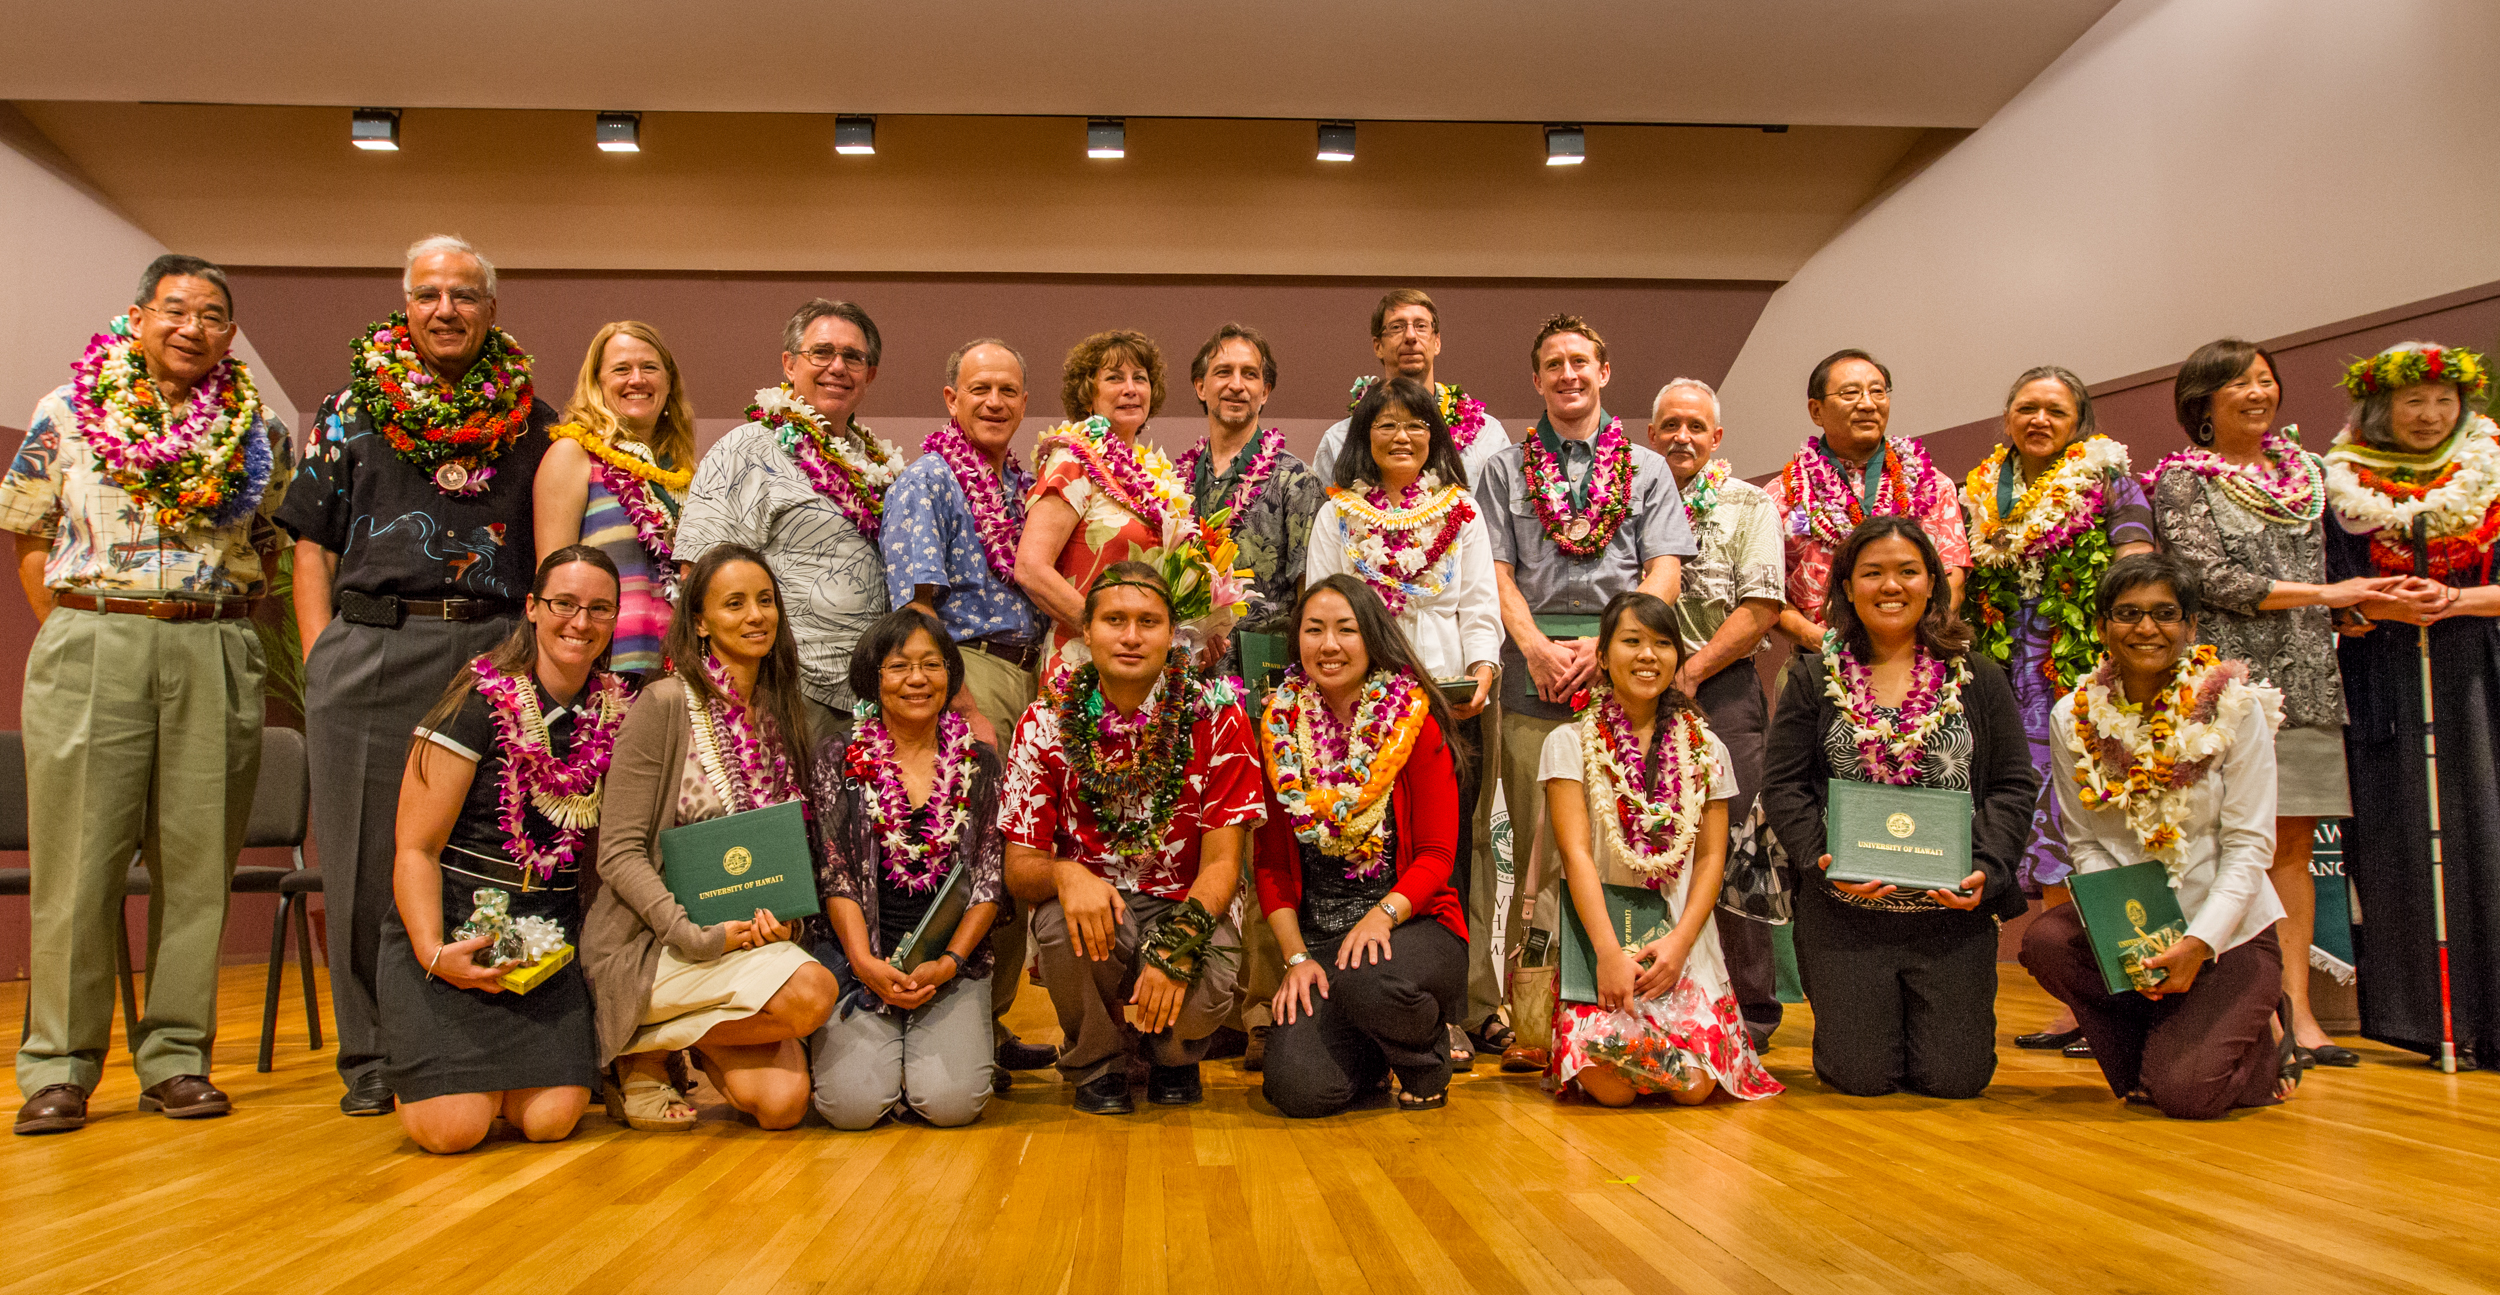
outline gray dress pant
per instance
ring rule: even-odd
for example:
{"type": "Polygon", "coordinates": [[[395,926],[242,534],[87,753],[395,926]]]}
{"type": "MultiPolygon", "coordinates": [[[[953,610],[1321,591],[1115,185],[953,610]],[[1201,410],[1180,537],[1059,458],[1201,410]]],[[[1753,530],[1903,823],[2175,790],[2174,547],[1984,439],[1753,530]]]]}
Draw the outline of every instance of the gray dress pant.
{"type": "MultiPolygon", "coordinates": [[[[1119,893],[1127,908],[1115,936],[1113,957],[1096,962],[1078,954],[1060,904],[1055,898],[1027,909],[1031,941],[1039,951],[1040,969],[1063,1032],[1058,1068],[1068,1083],[1082,1085],[1122,1067],[1142,1048],[1153,1065],[1171,1067],[1194,1065],[1205,1057],[1212,1033],[1232,1015],[1239,992],[1236,960],[1210,960],[1198,982],[1188,990],[1176,1024],[1154,1034],[1141,1036],[1123,1015],[1141,965],[1136,954],[1144,933],[1177,904],[1171,900],[1124,890],[1119,893]]],[[[1229,915],[1220,915],[1213,942],[1218,946],[1240,947],[1240,931],[1229,915]]]]}

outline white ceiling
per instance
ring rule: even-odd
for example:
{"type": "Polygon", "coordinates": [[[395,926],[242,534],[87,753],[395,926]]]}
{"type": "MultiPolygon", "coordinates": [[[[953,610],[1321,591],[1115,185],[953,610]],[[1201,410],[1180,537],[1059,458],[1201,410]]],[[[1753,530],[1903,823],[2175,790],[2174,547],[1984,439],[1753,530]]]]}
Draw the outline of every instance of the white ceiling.
{"type": "Polygon", "coordinates": [[[1176,4],[1166,0],[1101,0],[1087,4],[984,0],[912,4],[762,0],[449,0],[381,6],[324,0],[121,0],[103,22],[94,6],[49,0],[0,0],[0,22],[18,53],[0,62],[0,99],[427,107],[1402,119],[1464,121],[1706,122],[1977,128],[2114,5],[2115,0],[1590,0],[1567,6],[1506,0],[1268,0],[1255,4],[1176,4]]]}

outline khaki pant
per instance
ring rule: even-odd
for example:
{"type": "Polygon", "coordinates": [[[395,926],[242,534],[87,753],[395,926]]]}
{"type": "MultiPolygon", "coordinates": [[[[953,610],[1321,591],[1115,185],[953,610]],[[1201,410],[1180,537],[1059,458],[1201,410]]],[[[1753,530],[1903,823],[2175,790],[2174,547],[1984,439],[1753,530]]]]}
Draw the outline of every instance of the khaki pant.
{"type": "Polygon", "coordinates": [[[61,608],[45,619],[27,660],[22,707],[28,798],[32,912],[28,1034],[17,1055],[17,1082],[27,1096],[58,1082],[92,1091],[101,1079],[115,999],[113,942],[130,862],[142,850],[151,876],[145,1004],[130,1050],[142,1088],[182,1075],[207,1075],[215,1031],[217,975],[233,863],[245,834],[259,769],[265,661],[256,632],[249,621],[178,622],[61,608]]]}
{"type": "MultiPolygon", "coordinates": [[[[963,648],[965,683],[978,710],[994,729],[1002,763],[1012,748],[1017,725],[1037,694],[1037,675],[976,647],[963,648]]],[[[993,1045],[1003,1045],[1014,1037],[1004,1021],[1026,977],[1029,944],[1025,909],[1002,890],[990,933],[995,966],[990,985],[993,1045]]]]}
{"type": "MultiPolygon", "coordinates": [[[[1150,1062],[1160,1066],[1191,1065],[1204,1058],[1212,1034],[1232,1014],[1239,991],[1236,968],[1229,959],[1211,959],[1196,984],[1189,988],[1174,1026],[1142,1038],[1126,1020],[1125,1011],[1141,964],[1136,953],[1145,933],[1178,904],[1169,899],[1122,890],[1125,912],[1114,938],[1114,956],[1095,962],[1077,953],[1059,903],[1053,899],[1030,908],[1031,938],[1039,950],[1042,973],[1063,1031],[1058,1068],[1070,1084],[1083,1085],[1122,1066],[1141,1046],[1150,1062]]],[[[1217,946],[1239,945],[1240,933],[1230,918],[1220,916],[1213,942],[1217,946]]]]}
{"type": "MultiPolygon", "coordinates": [[[[1551,836],[1544,812],[1545,792],[1537,772],[1545,740],[1557,727],[1572,721],[1537,719],[1505,712],[1500,727],[1500,765],[1503,794],[1511,822],[1514,868],[1520,883],[1514,889],[1506,920],[1513,945],[1523,941],[1531,928],[1519,920],[1527,865],[1538,842],[1551,836]]],[[[1555,931],[1558,918],[1563,869],[1557,853],[1549,847],[1543,852],[1533,927],[1555,931]]]]}

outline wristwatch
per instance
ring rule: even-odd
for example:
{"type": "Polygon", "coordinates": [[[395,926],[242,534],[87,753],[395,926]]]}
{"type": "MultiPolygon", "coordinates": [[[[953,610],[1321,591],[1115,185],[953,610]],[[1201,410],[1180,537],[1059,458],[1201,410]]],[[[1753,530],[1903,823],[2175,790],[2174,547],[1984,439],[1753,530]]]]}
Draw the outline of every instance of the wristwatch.
{"type": "Polygon", "coordinates": [[[1300,964],[1311,960],[1310,955],[1305,951],[1296,953],[1285,959],[1284,968],[1288,970],[1300,964]]]}

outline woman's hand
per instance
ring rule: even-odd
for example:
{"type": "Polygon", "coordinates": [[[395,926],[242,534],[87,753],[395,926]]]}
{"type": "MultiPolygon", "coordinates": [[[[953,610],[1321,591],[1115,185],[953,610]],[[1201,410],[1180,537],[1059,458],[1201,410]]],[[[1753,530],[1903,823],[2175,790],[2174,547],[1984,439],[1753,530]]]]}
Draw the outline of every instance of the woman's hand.
{"type": "MultiPolygon", "coordinates": [[[[1880,899],[1892,895],[1897,889],[1889,883],[1877,881],[1858,883],[1832,881],[1828,882],[1835,890],[1867,899],[1880,899]]],[[[1818,866],[1827,873],[1832,864],[1832,856],[1825,854],[1819,857],[1818,866]]]]}
{"type": "Polygon", "coordinates": [[[907,1011],[923,1005],[934,995],[934,987],[920,985],[915,976],[909,976],[880,957],[871,957],[850,962],[852,972],[886,1003],[907,1011]]]}
{"type": "Polygon", "coordinates": [[[2413,577],[2358,577],[2320,586],[2317,597],[2318,604],[2330,608],[2346,608],[2373,598],[2386,597],[2405,597],[2401,590],[2413,577]]]}
{"type": "Polygon", "coordinates": [[[1395,923],[1375,904],[1349,931],[1340,943],[1335,962],[1340,971],[1364,965],[1376,965],[1393,957],[1390,938],[1395,923]]]}
{"type": "Polygon", "coordinates": [[[775,942],[793,940],[794,925],[781,923],[769,910],[758,908],[750,925],[755,947],[775,942]]]}
{"type": "Polygon", "coordinates": [[[2157,1000],[2171,995],[2189,993],[2203,965],[2212,955],[2212,949],[2200,937],[2186,936],[2155,957],[2144,960],[2143,966],[2163,969],[2167,974],[2157,988],[2139,991],[2146,998],[2157,1000]]]}
{"type": "Polygon", "coordinates": [[[958,964],[954,958],[942,955],[923,962],[911,969],[910,978],[913,984],[933,991],[954,979],[958,973],[958,964]]]}
{"type": "Polygon", "coordinates": [[[1477,682],[1477,689],[1469,700],[1452,708],[1453,718],[1462,721],[1471,718],[1484,711],[1493,699],[1496,673],[1495,667],[1488,663],[1479,663],[1469,673],[1477,682]]]}
{"type": "Polygon", "coordinates": [[[1311,1015],[1315,1010],[1313,991],[1323,1000],[1329,996],[1329,981],[1318,959],[1307,959],[1286,971],[1271,1003],[1271,1011],[1278,1024],[1291,1024],[1300,1016],[1311,1015]]]}
{"type": "Polygon", "coordinates": [[[429,956],[428,965],[431,974],[458,987],[493,993],[503,992],[499,978],[519,964],[507,963],[496,966],[480,966],[473,960],[476,953],[492,942],[490,937],[478,936],[438,945],[438,953],[429,956]]]}
{"type": "Polygon", "coordinates": [[[1644,966],[1636,982],[1636,992],[1641,999],[1656,999],[1670,992],[1681,980],[1692,950],[1694,938],[1685,934],[1679,927],[1647,945],[1634,960],[1644,966]]]}
{"type": "Polygon", "coordinates": [[[1985,872],[1975,870],[1962,879],[1957,890],[1932,889],[1926,892],[1927,896],[1941,906],[1962,911],[1969,911],[1976,908],[1984,895],[1985,872]]]}
{"type": "Polygon", "coordinates": [[[1643,969],[1631,954],[1618,949],[1613,954],[1599,957],[1596,961],[1599,1005],[1607,1010],[1630,1012],[1636,1001],[1636,986],[1643,969]]]}

